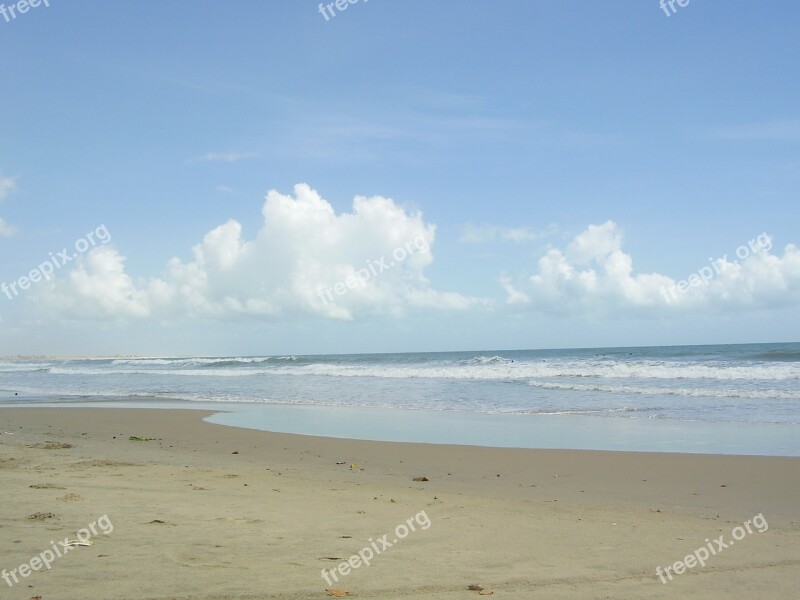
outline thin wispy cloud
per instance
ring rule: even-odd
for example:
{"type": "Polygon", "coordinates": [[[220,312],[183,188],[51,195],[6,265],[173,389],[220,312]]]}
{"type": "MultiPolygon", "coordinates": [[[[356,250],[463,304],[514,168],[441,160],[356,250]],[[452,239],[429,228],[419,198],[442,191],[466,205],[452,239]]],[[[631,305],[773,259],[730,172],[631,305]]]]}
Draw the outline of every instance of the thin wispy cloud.
{"type": "Polygon", "coordinates": [[[486,98],[476,95],[457,93],[450,91],[440,90],[421,89],[413,91],[413,97],[409,98],[416,103],[431,108],[451,111],[460,110],[460,111],[478,109],[486,106],[487,102],[486,98]]]}
{"type": "Polygon", "coordinates": [[[418,162],[430,155],[442,156],[476,144],[498,144],[520,139],[520,133],[530,128],[526,122],[504,116],[465,110],[462,114],[443,114],[441,110],[425,106],[419,109],[400,109],[377,112],[369,106],[329,105],[320,106],[317,102],[300,99],[279,122],[280,133],[277,142],[272,144],[281,157],[288,155],[305,158],[334,159],[340,162],[374,162],[378,160],[401,160],[405,162],[418,162]],[[417,147],[412,153],[408,151],[409,144],[417,147]],[[330,118],[330,114],[336,114],[336,120],[330,118]]]}
{"type": "Polygon", "coordinates": [[[392,112],[372,113],[369,109],[357,110],[347,106],[335,111],[329,107],[319,108],[299,103],[280,125],[279,143],[273,145],[282,158],[288,154],[300,158],[333,159],[339,162],[375,162],[379,160],[398,160],[409,163],[418,163],[447,156],[452,159],[474,147],[515,147],[521,153],[551,149],[558,151],[594,151],[604,148],[619,148],[629,143],[629,138],[621,133],[574,129],[565,125],[538,118],[499,115],[487,110],[465,110],[460,114],[447,113],[427,106],[416,110],[403,109],[392,112]],[[327,116],[336,111],[337,117],[334,122],[327,116]],[[414,152],[408,152],[409,144],[414,146],[414,152]]]}
{"type": "MultiPolygon", "coordinates": [[[[0,203],[16,188],[16,183],[14,179],[9,177],[2,177],[0,180],[0,203]]],[[[7,223],[4,219],[0,218],[0,237],[8,237],[13,236],[16,232],[16,228],[7,223]]]]}
{"type": "Polygon", "coordinates": [[[540,230],[532,227],[506,227],[489,224],[477,224],[467,223],[460,228],[459,240],[463,243],[476,244],[503,241],[518,243],[523,243],[535,241],[557,234],[558,228],[554,223],[540,230]]]}
{"type": "Polygon", "coordinates": [[[16,228],[10,225],[4,220],[0,217],[0,237],[10,237],[16,234],[16,228]]]}
{"type": "Polygon", "coordinates": [[[253,152],[238,152],[230,151],[228,152],[210,152],[200,156],[192,158],[187,161],[189,163],[214,162],[233,163],[241,160],[259,158],[261,154],[253,152]]]}
{"type": "Polygon", "coordinates": [[[9,177],[0,178],[0,201],[4,200],[10,192],[16,188],[16,183],[14,179],[9,177]]]}
{"type": "Polygon", "coordinates": [[[710,134],[713,139],[729,141],[761,141],[784,142],[800,142],[800,119],[785,119],[783,120],[774,120],[748,124],[716,130],[710,134]]]}

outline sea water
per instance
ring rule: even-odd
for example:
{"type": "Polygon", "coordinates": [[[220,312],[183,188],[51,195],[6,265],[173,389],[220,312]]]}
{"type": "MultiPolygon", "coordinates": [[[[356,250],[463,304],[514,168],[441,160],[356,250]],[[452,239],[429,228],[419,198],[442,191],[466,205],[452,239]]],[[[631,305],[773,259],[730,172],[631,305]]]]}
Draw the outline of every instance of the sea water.
{"type": "Polygon", "coordinates": [[[279,431],[360,438],[504,446],[679,451],[800,455],[800,343],[768,344],[382,354],[300,356],[89,358],[82,359],[7,357],[0,360],[0,406],[30,404],[192,407],[230,411],[211,418],[214,422],[279,431]]]}

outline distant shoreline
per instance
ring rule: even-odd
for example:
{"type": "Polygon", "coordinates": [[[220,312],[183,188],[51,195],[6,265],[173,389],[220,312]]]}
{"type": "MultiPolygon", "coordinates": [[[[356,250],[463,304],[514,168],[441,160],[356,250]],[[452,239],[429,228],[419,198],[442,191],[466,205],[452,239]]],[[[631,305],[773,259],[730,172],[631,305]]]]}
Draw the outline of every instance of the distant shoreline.
{"type": "Polygon", "coordinates": [[[301,357],[340,356],[344,357],[416,354],[474,354],[524,352],[548,352],[575,351],[678,348],[684,347],[697,348],[725,346],[784,345],[800,344],[800,341],[777,341],[773,342],[734,342],[691,344],[668,344],[625,346],[592,346],[540,348],[473,349],[461,350],[446,349],[442,350],[361,352],[331,353],[309,353],[285,352],[258,354],[204,355],[200,356],[188,355],[158,355],[136,354],[114,355],[0,355],[0,360],[24,360],[28,359],[39,360],[107,360],[128,359],[151,360],[162,359],[167,360],[197,358],[204,359],[264,358],[274,358],[293,355],[301,357]]]}

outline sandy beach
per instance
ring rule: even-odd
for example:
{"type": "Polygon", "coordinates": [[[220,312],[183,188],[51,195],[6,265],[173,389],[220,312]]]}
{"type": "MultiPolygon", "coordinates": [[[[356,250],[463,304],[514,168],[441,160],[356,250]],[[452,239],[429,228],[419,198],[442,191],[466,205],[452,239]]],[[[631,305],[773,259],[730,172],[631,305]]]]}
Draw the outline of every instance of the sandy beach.
{"type": "Polygon", "coordinates": [[[6,408],[0,410],[0,568],[9,581],[0,581],[0,598],[87,599],[327,598],[330,590],[360,598],[467,598],[490,594],[498,598],[586,599],[683,598],[790,598],[800,582],[800,458],[529,450],[369,442],[280,434],[213,425],[201,421],[208,413],[185,410],[6,408]],[[92,545],[74,546],[45,569],[34,559],[56,544],[87,539],[92,545]],[[656,567],[673,567],[666,578],[656,574],[656,567]],[[709,554],[704,566],[692,563],[697,555],[709,554]],[[675,573],[676,560],[687,563],[684,574],[675,573]]]}
{"type": "Polygon", "coordinates": [[[623,1],[619,2],[413,2],[357,0],[147,3],[0,0],[0,45],[3,49],[0,150],[0,600],[474,600],[800,600],[800,71],[800,2],[623,1]]]}

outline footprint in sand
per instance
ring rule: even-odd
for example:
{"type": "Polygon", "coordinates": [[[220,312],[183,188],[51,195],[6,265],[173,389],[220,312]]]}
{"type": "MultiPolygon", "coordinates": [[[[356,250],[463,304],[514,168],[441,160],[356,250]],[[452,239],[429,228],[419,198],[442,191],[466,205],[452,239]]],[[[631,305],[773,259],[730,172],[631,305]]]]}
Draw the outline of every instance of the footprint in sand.
{"type": "Polygon", "coordinates": [[[30,448],[44,449],[46,450],[63,449],[68,449],[73,447],[73,445],[68,443],[47,441],[48,442],[29,445],[30,448]]]}
{"type": "Polygon", "coordinates": [[[26,517],[27,520],[34,521],[44,521],[57,518],[59,516],[51,512],[36,512],[26,517]]]}
{"type": "Polygon", "coordinates": [[[70,468],[95,467],[126,467],[141,466],[136,463],[108,460],[86,460],[70,464],[70,468]]]}
{"type": "Polygon", "coordinates": [[[214,521],[220,523],[245,524],[256,524],[265,522],[261,519],[255,518],[242,518],[234,519],[221,517],[214,519],[214,521]]]}
{"type": "Polygon", "coordinates": [[[183,549],[170,549],[165,552],[165,556],[170,560],[180,565],[190,567],[201,567],[205,568],[214,567],[219,567],[223,568],[232,566],[233,562],[224,558],[229,555],[229,551],[222,548],[202,547],[193,545],[189,548],[183,549]]]}
{"type": "Polygon", "coordinates": [[[71,493],[57,498],[58,501],[65,502],[71,502],[82,501],[84,498],[79,495],[71,493]]]}

